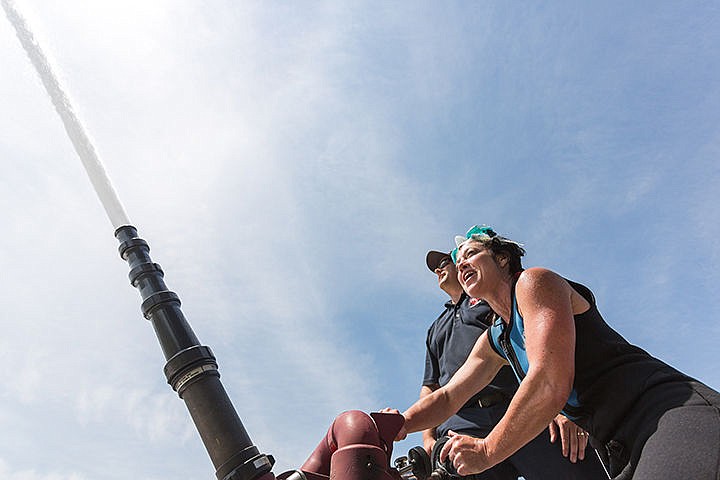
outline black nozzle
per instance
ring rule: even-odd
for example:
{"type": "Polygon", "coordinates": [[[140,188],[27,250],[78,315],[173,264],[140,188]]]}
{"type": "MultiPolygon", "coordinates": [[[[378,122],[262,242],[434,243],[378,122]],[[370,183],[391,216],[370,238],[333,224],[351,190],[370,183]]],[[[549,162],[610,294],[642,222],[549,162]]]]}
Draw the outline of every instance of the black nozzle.
{"type": "Polygon", "coordinates": [[[164,371],[168,382],[184,401],[214,466],[218,480],[254,480],[265,476],[269,479],[274,479],[271,470],[274,460],[272,456],[261,454],[252,443],[221,383],[217,361],[209,347],[201,345],[183,314],[179,297],[167,288],[164,281],[164,273],[160,266],[152,261],[149,255],[150,248],[146,241],[138,237],[136,227],[127,225],[116,229],[115,236],[120,241],[119,254],[130,266],[130,284],[139,290],[142,300],[141,312],[152,324],[166,360],[164,371]]]}

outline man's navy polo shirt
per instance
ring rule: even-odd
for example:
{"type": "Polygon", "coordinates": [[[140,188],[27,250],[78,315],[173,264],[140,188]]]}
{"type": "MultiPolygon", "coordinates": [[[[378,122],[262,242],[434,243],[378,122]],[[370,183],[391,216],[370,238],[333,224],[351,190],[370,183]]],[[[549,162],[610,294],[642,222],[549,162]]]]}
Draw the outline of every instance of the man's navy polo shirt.
{"type": "MultiPolygon", "coordinates": [[[[445,304],[445,310],[429,328],[426,343],[426,364],[423,385],[445,385],[466,360],[479,336],[488,329],[493,316],[492,312],[486,302],[480,302],[471,306],[468,298],[464,293],[457,306],[450,301],[445,304]]],[[[438,427],[438,437],[444,434],[450,429],[461,432],[484,435],[495,425],[506,409],[508,402],[502,402],[489,408],[481,408],[476,402],[469,402],[455,415],[438,427]]],[[[510,398],[517,388],[517,382],[510,368],[504,366],[489,386],[478,394],[481,396],[499,388],[510,398]]]]}

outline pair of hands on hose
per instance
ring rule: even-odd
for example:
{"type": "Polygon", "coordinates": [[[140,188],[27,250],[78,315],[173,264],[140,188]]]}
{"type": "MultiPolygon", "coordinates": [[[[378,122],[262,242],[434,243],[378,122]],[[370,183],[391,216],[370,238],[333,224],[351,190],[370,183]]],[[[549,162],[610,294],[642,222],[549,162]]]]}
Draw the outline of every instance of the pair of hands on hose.
{"type": "MultiPolygon", "coordinates": [[[[492,466],[487,460],[484,447],[484,439],[459,434],[449,430],[448,435],[450,438],[441,450],[440,459],[442,461],[449,457],[458,473],[463,476],[484,471],[492,466]]],[[[403,424],[396,436],[395,441],[400,441],[405,439],[408,432],[403,424]]],[[[384,408],[379,411],[385,413],[401,414],[398,409],[388,408],[384,408]]],[[[425,449],[433,449],[429,442],[424,444],[425,449]]]]}
{"type": "MultiPolygon", "coordinates": [[[[484,439],[461,434],[451,431],[447,433],[450,438],[443,447],[440,454],[441,461],[449,458],[460,475],[468,475],[481,472],[493,466],[488,457],[484,439]]],[[[584,430],[562,415],[557,415],[549,425],[550,441],[555,444],[560,436],[562,454],[573,463],[584,459],[589,436],[584,430]]],[[[406,438],[407,432],[404,425],[398,433],[395,440],[399,441],[406,438]]],[[[401,414],[397,409],[385,408],[380,412],[401,414]]],[[[429,442],[424,442],[425,449],[432,448],[429,442]]]]}

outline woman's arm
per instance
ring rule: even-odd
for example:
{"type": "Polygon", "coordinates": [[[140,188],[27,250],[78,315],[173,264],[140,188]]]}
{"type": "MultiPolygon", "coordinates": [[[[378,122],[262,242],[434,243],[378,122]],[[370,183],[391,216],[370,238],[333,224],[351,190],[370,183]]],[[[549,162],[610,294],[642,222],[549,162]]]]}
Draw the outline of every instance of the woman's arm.
{"type": "Polygon", "coordinates": [[[524,321],[525,342],[529,368],[504,417],[485,439],[472,439],[468,437],[458,436],[447,442],[441,455],[442,459],[449,456],[462,476],[482,471],[507,458],[543,431],[564,406],[571,392],[574,376],[574,360],[575,334],[572,301],[572,289],[562,277],[546,269],[534,268],[523,272],[516,285],[517,304],[524,321]]]}
{"type": "MultiPolygon", "coordinates": [[[[436,427],[430,427],[422,431],[423,446],[427,453],[430,455],[437,439],[436,431],[436,427]]],[[[431,394],[435,391],[441,387],[437,384],[430,385],[422,385],[419,397],[421,399],[431,394]]]]}
{"type": "Polygon", "coordinates": [[[507,362],[492,350],[486,332],[480,336],[467,359],[463,365],[446,385],[422,397],[402,414],[406,420],[402,434],[423,430],[438,425],[455,413],[476,393],[489,384],[499,370],[507,362]]]}

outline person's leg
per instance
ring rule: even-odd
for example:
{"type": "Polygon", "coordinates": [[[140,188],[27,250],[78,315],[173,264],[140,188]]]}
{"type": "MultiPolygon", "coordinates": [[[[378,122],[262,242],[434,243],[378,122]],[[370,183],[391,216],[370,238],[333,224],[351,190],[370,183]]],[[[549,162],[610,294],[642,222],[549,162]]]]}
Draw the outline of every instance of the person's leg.
{"type": "Polygon", "coordinates": [[[594,450],[590,446],[586,448],[584,460],[573,463],[562,455],[562,449],[559,439],[554,443],[550,443],[548,430],[546,430],[508,459],[526,480],[607,480],[608,478],[594,450]]]}
{"type": "Polygon", "coordinates": [[[659,420],[656,431],[648,438],[641,452],[632,480],[688,480],[717,480],[720,476],[720,411],[715,406],[686,406],[669,410],[659,420]]]}

